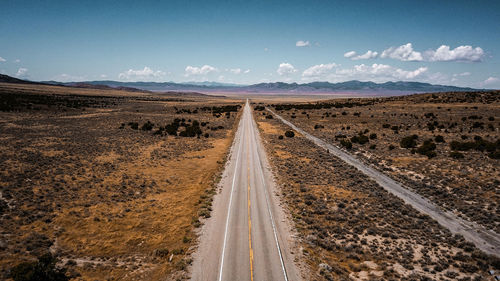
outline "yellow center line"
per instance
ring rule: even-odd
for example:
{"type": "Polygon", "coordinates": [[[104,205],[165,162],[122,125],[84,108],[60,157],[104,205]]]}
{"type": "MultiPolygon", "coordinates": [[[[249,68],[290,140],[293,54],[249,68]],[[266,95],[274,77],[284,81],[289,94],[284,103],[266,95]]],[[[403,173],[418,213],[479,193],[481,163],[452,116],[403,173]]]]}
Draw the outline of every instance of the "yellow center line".
{"type": "Polygon", "coordinates": [[[251,225],[250,208],[251,204],[250,197],[250,176],[249,155],[249,151],[247,148],[247,194],[248,202],[247,206],[248,220],[248,232],[249,246],[250,266],[251,281],[253,281],[253,253],[251,237],[251,225]]]}

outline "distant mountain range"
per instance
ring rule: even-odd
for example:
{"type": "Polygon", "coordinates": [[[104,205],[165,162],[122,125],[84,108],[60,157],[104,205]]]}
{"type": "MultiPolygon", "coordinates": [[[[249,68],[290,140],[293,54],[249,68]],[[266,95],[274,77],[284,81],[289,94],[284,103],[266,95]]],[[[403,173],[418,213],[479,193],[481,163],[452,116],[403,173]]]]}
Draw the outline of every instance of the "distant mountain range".
{"type": "MultiPolygon", "coordinates": [[[[27,83],[39,83],[64,86],[102,88],[107,87],[131,90],[141,90],[157,92],[176,91],[185,91],[211,93],[272,93],[295,94],[324,94],[345,93],[369,95],[399,95],[413,93],[475,91],[479,90],[474,88],[439,85],[417,82],[407,82],[403,81],[379,83],[371,82],[364,82],[355,80],[337,83],[323,82],[314,82],[301,84],[280,82],[252,84],[253,85],[242,85],[213,82],[189,82],[185,83],[165,82],[123,82],[108,80],[101,81],[68,82],[46,81],[38,82],[24,81],[27,83]]],[[[18,83],[23,80],[0,74],[0,82],[5,82],[18,83]]]]}
{"type": "Polygon", "coordinates": [[[55,81],[42,81],[42,83],[69,86],[82,85],[107,86],[115,88],[133,88],[156,92],[173,91],[197,91],[216,92],[220,90],[224,91],[228,89],[239,88],[246,87],[241,85],[212,82],[189,82],[185,83],[165,82],[123,82],[108,80],[104,80],[102,81],[95,81],[73,82],[67,82],[63,83],[55,81]]]}
{"type": "Polygon", "coordinates": [[[34,82],[20,79],[9,76],[8,75],[0,74],[0,82],[9,83],[15,83],[32,84],[41,84],[43,83],[34,82]]]}
{"type": "MultiPolygon", "coordinates": [[[[61,83],[64,85],[73,86],[78,84],[103,85],[116,88],[120,87],[127,88],[133,88],[151,91],[186,91],[209,92],[220,92],[218,93],[231,92],[262,93],[316,93],[320,94],[337,93],[354,93],[380,95],[392,95],[425,92],[473,91],[477,89],[462,87],[439,85],[435,85],[427,83],[397,81],[399,82],[387,82],[383,83],[365,82],[354,80],[350,81],[337,83],[323,82],[315,82],[299,84],[295,83],[276,82],[270,83],[262,83],[250,85],[237,85],[212,82],[194,83],[152,82],[129,82],[107,81],[96,81],[61,83]]],[[[43,83],[58,84],[62,84],[57,82],[49,81],[43,83]]]]}

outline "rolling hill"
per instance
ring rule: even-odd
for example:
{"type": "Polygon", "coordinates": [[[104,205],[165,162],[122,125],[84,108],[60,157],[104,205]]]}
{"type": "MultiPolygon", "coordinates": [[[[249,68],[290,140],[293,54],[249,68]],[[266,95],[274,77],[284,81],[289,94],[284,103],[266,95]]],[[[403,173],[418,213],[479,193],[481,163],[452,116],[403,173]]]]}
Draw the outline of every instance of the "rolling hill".
{"type": "Polygon", "coordinates": [[[212,82],[189,82],[185,83],[165,82],[124,82],[109,80],[96,81],[68,82],[47,81],[35,82],[23,80],[0,74],[0,82],[17,83],[37,83],[77,87],[108,88],[121,89],[132,91],[148,91],[155,92],[178,91],[186,91],[212,93],[222,93],[227,92],[240,93],[281,93],[300,94],[317,93],[321,94],[336,93],[348,93],[370,95],[398,95],[414,93],[451,92],[476,91],[479,89],[443,85],[437,85],[428,83],[400,81],[393,82],[377,83],[369,81],[365,82],[355,80],[336,83],[325,82],[297,83],[289,83],[281,82],[263,83],[248,85],[241,85],[212,82]]]}

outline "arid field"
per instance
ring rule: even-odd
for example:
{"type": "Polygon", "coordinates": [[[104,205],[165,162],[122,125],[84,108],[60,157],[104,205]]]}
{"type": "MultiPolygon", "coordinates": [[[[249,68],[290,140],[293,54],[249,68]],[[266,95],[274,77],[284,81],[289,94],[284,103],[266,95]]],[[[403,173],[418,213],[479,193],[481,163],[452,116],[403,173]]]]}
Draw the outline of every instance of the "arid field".
{"type": "MultiPolygon", "coordinates": [[[[86,88],[0,83],[0,220],[0,279],[11,280],[42,262],[73,280],[182,280],[191,278],[193,258],[200,241],[200,228],[212,214],[213,196],[222,193],[219,182],[234,143],[245,100],[234,95],[230,98],[178,92],[158,93],[130,89],[86,88]]],[[[247,108],[247,127],[252,117],[257,125],[276,185],[279,201],[293,233],[287,237],[303,280],[491,280],[490,270],[500,270],[500,258],[483,252],[461,235],[454,234],[434,220],[385,190],[374,180],[293,130],[271,114],[271,110],[307,132],[342,149],[425,197],[440,208],[496,234],[500,231],[500,119],[500,92],[417,94],[404,97],[313,99],[282,96],[278,98],[261,96],[251,101],[252,109],[247,108]]],[[[248,196],[256,184],[248,181],[248,196]]],[[[219,253],[213,253],[215,262],[219,262],[219,253]]],[[[234,174],[241,173],[233,162],[234,174]]]]}
{"type": "Polygon", "coordinates": [[[459,235],[454,235],[427,216],[417,211],[386,191],[359,171],[320,148],[272,116],[264,107],[268,107],[307,132],[342,148],[405,184],[441,207],[498,233],[499,229],[500,173],[498,169],[500,99],[499,92],[483,93],[443,93],[379,99],[342,99],[305,103],[280,103],[265,101],[255,103],[255,117],[261,131],[284,200],[302,241],[304,256],[314,280],[380,279],[387,280],[483,280],[490,277],[488,271],[500,267],[499,258],[488,257],[459,235]]]}
{"type": "Polygon", "coordinates": [[[48,251],[58,258],[58,265],[68,269],[67,274],[77,280],[156,280],[163,276],[182,277],[182,271],[190,261],[189,254],[197,240],[194,232],[203,218],[210,216],[211,199],[230,146],[241,102],[227,99],[174,93],[159,95],[136,92],[11,84],[0,84],[0,187],[1,234],[0,239],[0,279],[6,279],[11,269],[23,262],[31,262],[48,251]]]}

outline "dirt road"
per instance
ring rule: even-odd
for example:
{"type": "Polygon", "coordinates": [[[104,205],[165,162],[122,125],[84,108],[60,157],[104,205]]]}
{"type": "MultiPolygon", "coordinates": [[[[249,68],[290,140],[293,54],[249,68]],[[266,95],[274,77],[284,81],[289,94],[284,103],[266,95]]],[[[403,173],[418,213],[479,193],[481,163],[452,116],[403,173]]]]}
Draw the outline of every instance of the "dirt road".
{"type": "Polygon", "coordinates": [[[278,198],[273,194],[274,186],[264,151],[255,122],[252,117],[252,111],[247,100],[231,152],[231,156],[225,170],[221,184],[221,191],[214,199],[212,216],[201,229],[199,250],[195,253],[192,269],[192,280],[299,280],[298,272],[293,262],[293,257],[290,253],[291,236],[284,218],[284,214],[278,203],[278,198]]]}

